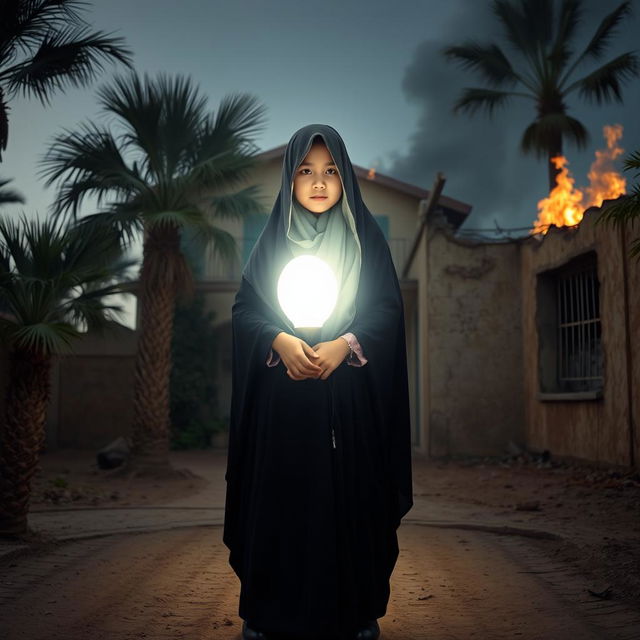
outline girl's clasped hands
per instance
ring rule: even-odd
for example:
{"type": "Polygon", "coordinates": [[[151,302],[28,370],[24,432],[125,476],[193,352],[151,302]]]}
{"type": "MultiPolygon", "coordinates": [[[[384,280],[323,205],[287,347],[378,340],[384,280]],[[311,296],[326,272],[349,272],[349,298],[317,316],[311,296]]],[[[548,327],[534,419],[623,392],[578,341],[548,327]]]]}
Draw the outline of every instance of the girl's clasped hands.
{"type": "Polygon", "coordinates": [[[272,347],[277,351],[286,367],[288,376],[294,380],[303,380],[309,378],[326,380],[341,363],[350,352],[350,348],[346,340],[340,337],[334,340],[318,343],[312,348],[302,339],[282,331],[275,337],[272,347]]]}

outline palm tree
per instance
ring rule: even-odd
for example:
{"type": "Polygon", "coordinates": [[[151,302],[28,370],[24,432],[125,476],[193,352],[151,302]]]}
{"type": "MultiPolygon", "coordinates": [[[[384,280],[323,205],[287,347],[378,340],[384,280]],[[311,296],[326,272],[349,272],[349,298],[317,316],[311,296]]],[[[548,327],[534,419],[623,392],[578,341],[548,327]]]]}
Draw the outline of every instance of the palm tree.
{"type": "MultiPolygon", "coordinates": [[[[632,186],[631,193],[620,197],[613,202],[602,208],[601,213],[596,220],[596,225],[606,221],[618,227],[624,227],[628,221],[634,224],[636,219],[640,218],[640,181],[632,186]]],[[[636,169],[635,178],[640,178],[640,149],[629,155],[624,162],[624,171],[636,169]]],[[[640,261],[640,239],[635,239],[631,244],[629,253],[631,257],[636,256],[637,261],[640,261]]]]}
{"type": "Polygon", "coordinates": [[[459,46],[450,46],[443,49],[443,54],[466,68],[477,70],[493,88],[465,88],[453,107],[454,114],[460,111],[472,114],[483,107],[491,118],[496,108],[506,105],[513,96],[533,100],[536,108],[536,118],[526,129],[521,140],[521,151],[548,158],[549,190],[555,186],[558,170],[550,158],[562,154],[564,138],[573,142],[581,149],[586,147],[589,136],[583,124],[567,114],[567,99],[575,90],[585,100],[595,100],[599,105],[614,100],[622,102],[621,85],[630,78],[638,75],[640,68],[637,56],[632,52],[623,53],[577,79],[573,79],[574,72],[580,64],[588,60],[600,60],[617,27],[631,12],[631,1],[625,1],[603,18],[584,50],[570,62],[573,55],[571,43],[580,20],[582,9],[580,0],[564,0],[557,14],[552,0],[520,0],[517,4],[506,0],[494,0],[492,4],[493,11],[502,24],[508,42],[514,47],[523,63],[521,67],[516,67],[497,44],[480,44],[471,40],[459,46]],[[522,88],[519,92],[498,87],[522,88]]]}
{"type": "Polygon", "coordinates": [[[45,432],[46,413],[50,397],[49,376],[53,355],[69,351],[73,340],[83,335],[77,326],[84,324],[89,329],[103,329],[112,318],[112,312],[120,312],[122,307],[104,304],[104,297],[121,292],[120,284],[110,282],[123,279],[125,270],[132,262],[123,260],[117,235],[97,228],[92,232],[51,221],[28,220],[24,213],[18,223],[6,216],[0,218],[0,336],[9,346],[9,373],[5,407],[4,428],[0,430],[0,536],[18,536],[26,533],[31,481],[36,470],[45,432]]]}
{"type": "Polygon", "coordinates": [[[15,190],[7,188],[6,187],[11,180],[12,179],[0,179],[0,205],[8,204],[13,203],[24,203],[25,201],[23,196],[15,190]]]}
{"type": "Polygon", "coordinates": [[[64,85],[85,86],[104,68],[102,60],[116,60],[131,68],[131,52],[123,46],[123,38],[113,38],[101,32],[88,32],[88,24],[80,16],[78,11],[84,3],[73,0],[12,0],[2,2],[0,9],[0,162],[8,140],[8,99],[14,97],[20,90],[25,95],[36,95],[45,106],[49,101],[50,93],[55,89],[61,89],[64,85]]]}
{"type": "Polygon", "coordinates": [[[215,115],[207,110],[207,103],[190,80],[179,77],[172,80],[161,74],[156,81],[130,74],[99,90],[100,102],[106,114],[113,116],[122,133],[117,137],[108,129],[89,124],[79,130],[58,136],[43,160],[48,185],[65,176],[54,211],[55,217],[69,211],[75,217],[85,195],[97,196],[99,203],[107,194],[114,198],[104,211],[81,219],[81,224],[105,224],[116,228],[128,244],[143,230],[143,255],[139,278],[140,331],[136,361],[132,450],[127,472],[167,475],[169,471],[170,412],[169,395],[172,331],[176,296],[192,297],[193,277],[180,245],[181,230],[190,228],[206,241],[212,241],[214,248],[223,259],[238,259],[234,237],[213,224],[214,218],[241,218],[245,213],[263,210],[254,185],[235,191],[255,162],[256,148],[251,139],[262,124],[264,108],[247,94],[233,95],[223,99],[215,115]]]}

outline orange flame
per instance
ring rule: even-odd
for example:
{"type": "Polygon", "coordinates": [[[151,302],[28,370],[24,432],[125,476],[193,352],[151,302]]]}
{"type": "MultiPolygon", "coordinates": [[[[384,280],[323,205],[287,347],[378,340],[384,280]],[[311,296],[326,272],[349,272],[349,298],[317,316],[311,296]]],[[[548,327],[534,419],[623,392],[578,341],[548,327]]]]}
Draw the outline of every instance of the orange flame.
{"type": "Polygon", "coordinates": [[[376,169],[374,168],[370,168],[368,172],[367,178],[372,181],[375,177],[376,169]]]}
{"type": "Polygon", "coordinates": [[[588,173],[590,185],[582,189],[576,187],[567,167],[568,161],[563,155],[550,159],[560,171],[556,178],[556,185],[548,196],[538,202],[538,216],[530,233],[546,233],[550,224],[558,226],[569,226],[579,224],[586,209],[592,206],[600,206],[605,199],[614,199],[625,193],[626,181],[614,168],[614,160],[625,151],[616,144],[622,136],[623,126],[618,124],[612,126],[606,125],[602,131],[608,145],[605,149],[596,151],[594,160],[588,173]]]}

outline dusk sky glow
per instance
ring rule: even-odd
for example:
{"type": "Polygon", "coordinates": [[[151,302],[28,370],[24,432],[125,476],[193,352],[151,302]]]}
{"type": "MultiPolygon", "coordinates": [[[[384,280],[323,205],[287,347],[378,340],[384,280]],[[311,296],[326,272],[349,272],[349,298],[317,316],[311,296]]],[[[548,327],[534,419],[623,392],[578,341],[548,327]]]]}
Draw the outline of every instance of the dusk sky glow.
{"type": "MultiPolygon", "coordinates": [[[[491,122],[484,114],[452,116],[449,109],[463,86],[483,86],[477,77],[444,60],[438,51],[446,44],[460,44],[471,37],[481,42],[503,42],[488,2],[476,0],[365,2],[327,0],[321,3],[245,0],[235,2],[115,0],[90,4],[83,14],[93,28],[123,36],[133,52],[137,71],[191,74],[215,109],[221,97],[231,92],[250,92],[267,106],[267,127],[256,142],[264,150],[286,143],[296,128],[316,121],[334,126],[343,136],[353,162],[425,188],[431,187],[437,170],[446,174],[445,194],[474,206],[465,227],[492,227],[494,220],[504,227],[529,226],[536,215],[536,202],[547,194],[546,162],[521,155],[518,147],[520,136],[534,116],[533,102],[514,101],[491,122]]],[[[117,69],[113,66],[92,86],[53,94],[50,107],[43,107],[37,99],[16,98],[10,103],[9,142],[0,170],[0,177],[14,179],[10,185],[27,197],[26,205],[6,207],[7,211],[45,214],[54,194],[37,176],[38,162],[53,135],[89,119],[101,122],[94,90],[117,69]]],[[[569,111],[586,125],[592,137],[588,150],[580,153],[570,146],[564,149],[578,185],[586,184],[586,174],[596,149],[603,145],[602,126],[621,122],[625,128],[622,145],[627,153],[639,147],[640,135],[637,113],[640,102],[640,79],[623,87],[624,105],[593,106],[582,103],[575,93],[569,111]]],[[[620,3],[591,0],[585,3],[585,13],[576,43],[580,52],[602,17],[620,3]]],[[[632,17],[622,27],[601,61],[633,48],[639,24],[637,2],[632,17]]],[[[590,62],[579,69],[587,71],[598,63],[590,62]]],[[[82,211],[91,213],[90,202],[82,211]]]]}

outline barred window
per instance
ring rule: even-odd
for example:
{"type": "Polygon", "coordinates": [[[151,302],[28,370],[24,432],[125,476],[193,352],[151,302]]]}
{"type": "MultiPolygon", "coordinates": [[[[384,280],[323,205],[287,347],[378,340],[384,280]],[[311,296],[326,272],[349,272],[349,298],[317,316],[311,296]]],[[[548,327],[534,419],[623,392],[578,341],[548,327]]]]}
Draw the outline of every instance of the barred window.
{"type": "Polygon", "coordinates": [[[603,366],[599,295],[596,253],[591,251],[575,258],[560,268],[539,275],[538,305],[540,361],[540,386],[542,392],[559,393],[575,393],[601,390],[603,386],[603,366]]]}
{"type": "Polygon", "coordinates": [[[601,329],[599,307],[599,285],[595,266],[587,265],[586,267],[569,270],[559,275],[557,283],[557,298],[558,356],[557,360],[559,385],[561,390],[578,391],[588,390],[602,386],[602,364],[601,329]]]}

